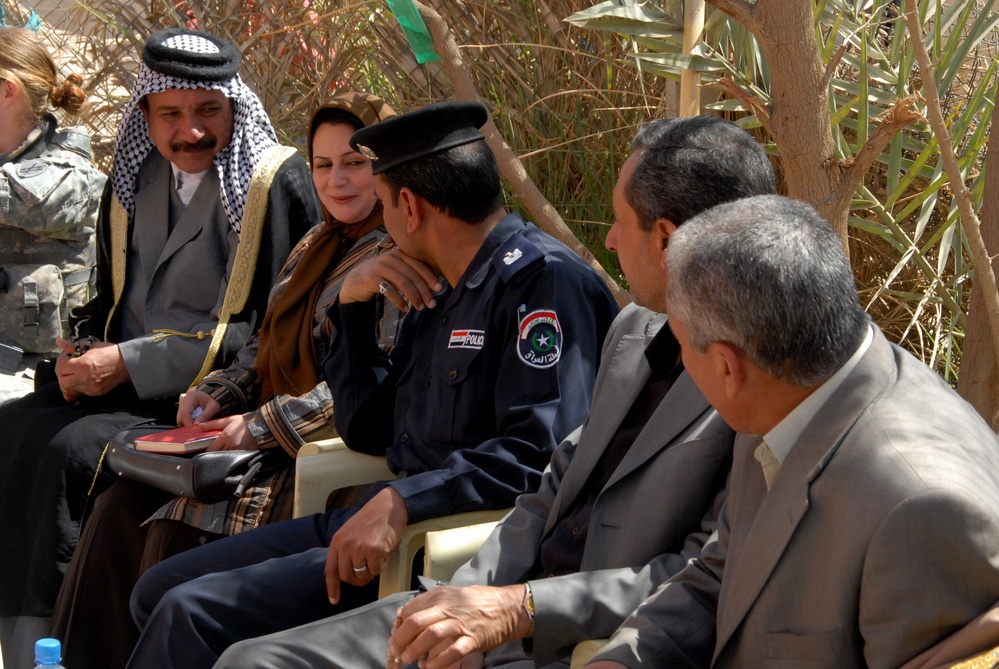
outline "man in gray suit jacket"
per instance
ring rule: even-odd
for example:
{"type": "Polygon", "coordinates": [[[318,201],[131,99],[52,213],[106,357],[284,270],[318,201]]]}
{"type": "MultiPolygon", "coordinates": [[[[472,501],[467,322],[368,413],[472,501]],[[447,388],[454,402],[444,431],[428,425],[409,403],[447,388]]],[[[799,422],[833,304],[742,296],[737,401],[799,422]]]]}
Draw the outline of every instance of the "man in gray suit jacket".
{"type": "Polygon", "coordinates": [[[630,667],[897,667],[959,629],[999,600],[999,441],[988,425],[931,370],[883,337],[861,308],[839,238],[810,206],[773,195],[722,205],[692,220],[672,238],[668,260],[670,325],[682,345],[685,367],[714,406],[738,432],[729,492],[717,531],[697,558],[637,610],[600,654],[591,669],[630,667]]]}
{"type": "Polygon", "coordinates": [[[140,70],[118,132],[112,169],[102,200],[98,224],[97,297],[71,314],[76,341],[59,341],[63,352],[55,362],[55,380],[0,410],[5,433],[0,454],[0,568],[0,627],[5,657],[13,657],[11,634],[25,642],[24,666],[34,640],[46,633],[51,609],[77,540],[90,495],[101,491],[112,476],[99,476],[98,465],[109,439],[121,429],[147,419],[173,423],[178,395],[217,365],[227,365],[257,327],[265,311],[270,287],[295,242],[322,217],[306,163],[294,150],[280,146],[261,103],[239,77],[241,54],[232,42],[204,33],[172,28],[152,34],[144,48],[140,70]]]}
{"type": "Polygon", "coordinates": [[[219,667],[384,667],[397,608],[405,603],[392,644],[391,654],[409,663],[424,655],[426,667],[447,666],[460,658],[503,667],[563,666],[576,641],[610,634],[633,608],[696,553],[714,525],[730,463],[732,432],[708,405],[679,362],[677,341],[664,326],[665,294],[663,267],[668,239],[685,220],[717,203],[774,190],[774,176],[764,151],[738,126],[713,117],[659,120],[639,131],[614,191],[615,224],[607,238],[607,247],[617,252],[637,303],[621,311],[605,340],[589,420],[558,446],[537,493],[523,495],[473,559],[455,574],[451,584],[470,587],[441,587],[414,598],[410,592],[320,622],[232,646],[216,663],[219,667]]]}

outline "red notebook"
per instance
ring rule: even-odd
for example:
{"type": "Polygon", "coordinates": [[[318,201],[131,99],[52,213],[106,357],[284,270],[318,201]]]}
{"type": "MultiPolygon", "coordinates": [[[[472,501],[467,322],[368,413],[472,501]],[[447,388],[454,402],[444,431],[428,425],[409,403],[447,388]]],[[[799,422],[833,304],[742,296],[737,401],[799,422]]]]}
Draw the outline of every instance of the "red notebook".
{"type": "Polygon", "coordinates": [[[204,431],[197,425],[189,425],[151,434],[136,438],[134,444],[135,450],[158,453],[192,453],[205,450],[221,434],[221,430],[212,430],[204,431]]]}

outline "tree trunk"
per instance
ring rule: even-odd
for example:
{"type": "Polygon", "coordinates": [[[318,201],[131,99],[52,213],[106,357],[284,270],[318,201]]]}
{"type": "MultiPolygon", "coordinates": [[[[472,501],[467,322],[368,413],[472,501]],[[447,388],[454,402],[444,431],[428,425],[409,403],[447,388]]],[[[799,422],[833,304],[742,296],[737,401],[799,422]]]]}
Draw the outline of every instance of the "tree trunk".
{"type": "MultiPolygon", "coordinates": [[[[995,431],[999,431],[999,370],[983,292],[980,281],[975,281],[973,286],[957,388],[959,394],[974,406],[995,431]]],[[[980,218],[982,236],[987,249],[999,249],[999,132],[992,132],[989,138],[986,157],[983,203],[980,218]]],[[[992,267],[999,273],[999,260],[993,258],[992,267]]]]}
{"type": "Polygon", "coordinates": [[[769,63],[771,75],[771,127],[781,158],[789,196],[803,200],[813,205],[831,225],[846,245],[848,237],[847,214],[853,188],[843,189],[830,122],[828,87],[825,78],[825,66],[820,56],[813,20],[813,3],[799,0],[758,0],[753,11],[759,27],[754,32],[769,63]]]}

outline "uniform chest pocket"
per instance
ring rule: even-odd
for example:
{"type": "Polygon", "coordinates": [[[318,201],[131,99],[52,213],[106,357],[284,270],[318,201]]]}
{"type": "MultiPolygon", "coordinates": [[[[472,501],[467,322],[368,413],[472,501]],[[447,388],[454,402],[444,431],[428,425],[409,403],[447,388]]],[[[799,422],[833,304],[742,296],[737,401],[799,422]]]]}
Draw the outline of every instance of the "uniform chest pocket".
{"type": "Polygon", "coordinates": [[[483,362],[480,350],[451,350],[437,361],[427,381],[426,409],[436,416],[432,429],[439,432],[435,441],[456,448],[465,447],[475,439],[478,426],[487,420],[490,430],[494,422],[492,394],[483,384],[485,375],[481,369],[483,362]]]}

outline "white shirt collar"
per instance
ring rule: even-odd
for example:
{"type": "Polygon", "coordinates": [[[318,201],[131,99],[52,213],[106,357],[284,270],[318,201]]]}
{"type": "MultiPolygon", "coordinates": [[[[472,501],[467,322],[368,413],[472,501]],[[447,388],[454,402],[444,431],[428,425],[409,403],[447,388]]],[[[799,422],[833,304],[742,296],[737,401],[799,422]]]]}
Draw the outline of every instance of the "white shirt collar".
{"type": "Polygon", "coordinates": [[[764,440],[782,464],[792,448],[808,424],[818,413],[829,398],[842,384],[869,348],[873,339],[873,326],[869,326],[865,338],[847,362],[766,434],[764,440]]]}
{"type": "Polygon", "coordinates": [[[185,172],[172,163],[170,163],[173,175],[173,187],[177,189],[178,195],[186,207],[189,203],[208,170],[206,170],[196,173],[191,173],[185,172]],[[180,187],[177,186],[178,182],[182,184],[180,187]]]}

